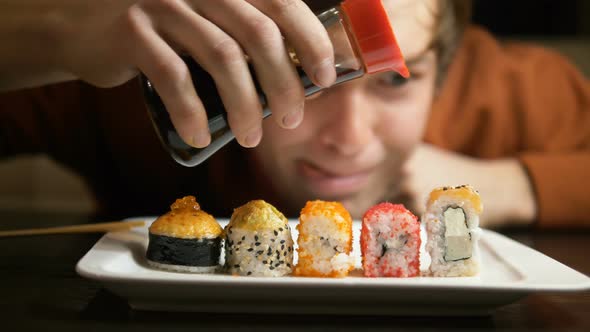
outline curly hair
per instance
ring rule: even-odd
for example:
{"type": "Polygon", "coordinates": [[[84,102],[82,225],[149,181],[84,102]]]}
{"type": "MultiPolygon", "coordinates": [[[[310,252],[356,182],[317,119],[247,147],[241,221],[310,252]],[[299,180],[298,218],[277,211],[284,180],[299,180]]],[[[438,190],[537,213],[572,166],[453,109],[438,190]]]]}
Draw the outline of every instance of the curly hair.
{"type": "Polygon", "coordinates": [[[437,78],[437,84],[440,85],[444,80],[446,76],[448,68],[456,51],[459,46],[464,32],[471,19],[472,5],[472,0],[439,0],[440,5],[440,9],[437,14],[435,27],[435,33],[430,46],[436,53],[438,65],[437,78]]]}
{"type": "MultiPolygon", "coordinates": [[[[434,16],[436,14],[435,21],[433,38],[429,46],[430,49],[434,49],[436,53],[438,66],[437,77],[437,84],[440,85],[444,81],[449,66],[453,58],[454,54],[460,43],[463,33],[471,18],[472,0],[439,0],[438,8],[432,10],[434,16]]],[[[343,0],[304,0],[311,9],[317,12],[324,10],[341,2],[343,0]]]]}

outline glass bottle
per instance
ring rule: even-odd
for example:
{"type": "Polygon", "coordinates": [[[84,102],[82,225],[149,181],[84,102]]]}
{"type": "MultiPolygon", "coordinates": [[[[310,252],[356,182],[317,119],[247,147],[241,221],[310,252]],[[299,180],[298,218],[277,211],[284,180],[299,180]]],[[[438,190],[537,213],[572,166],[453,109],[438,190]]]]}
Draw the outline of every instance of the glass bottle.
{"type": "MultiPolygon", "coordinates": [[[[367,74],[393,70],[406,78],[410,76],[396,41],[389,19],[381,0],[345,0],[341,4],[319,14],[318,18],[326,29],[334,47],[335,67],[337,75],[336,84],[342,83],[367,74]]],[[[195,88],[206,110],[211,138],[211,144],[204,148],[195,148],[185,143],[175,129],[164,105],[149,79],[142,75],[141,80],[149,115],[163,144],[177,162],[185,166],[197,166],[229,142],[235,138],[228,125],[226,113],[212,77],[198,64],[191,57],[182,57],[190,71],[195,88]]],[[[295,53],[290,51],[291,59],[296,67],[307,97],[322,89],[312,83],[301,67],[295,53]]],[[[265,96],[256,79],[254,69],[250,67],[263,109],[263,118],[267,117],[272,113],[266,106],[265,96]]]]}

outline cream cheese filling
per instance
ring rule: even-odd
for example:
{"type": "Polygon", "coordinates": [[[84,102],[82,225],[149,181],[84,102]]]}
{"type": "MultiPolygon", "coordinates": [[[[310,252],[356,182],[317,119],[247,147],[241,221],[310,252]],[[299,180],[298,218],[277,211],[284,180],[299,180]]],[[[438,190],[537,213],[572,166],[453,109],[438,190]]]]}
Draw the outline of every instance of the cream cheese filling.
{"type": "Polygon", "coordinates": [[[470,258],[472,255],[472,249],[471,236],[468,228],[464,211],[458,207],[449,207],[444,211],[443,216],[445,227],[445,253],[444,257],[445,261],[456,261],[470,258]]]}

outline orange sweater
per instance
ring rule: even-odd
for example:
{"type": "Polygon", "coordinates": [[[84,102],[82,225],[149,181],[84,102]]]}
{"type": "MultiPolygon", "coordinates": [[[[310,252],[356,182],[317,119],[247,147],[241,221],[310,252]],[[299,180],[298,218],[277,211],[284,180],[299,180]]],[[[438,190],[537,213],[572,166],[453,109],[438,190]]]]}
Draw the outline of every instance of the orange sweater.
{"type": "Polygon", "coordinates": [[[541,226],[590,225],[590,194],[585,191],[590,184],[590,82],[561,56],[542,48],[514,43],[501,45],[486,32],[476,28],[470,28],[450,69],[448,79],[434,107],[427,131],[426,140],[442,147],[480,158],[514,157],[519,159],[527,169],[535,189],[538,209],[538,221],[541,226]]]}
{"type": "MultiPolygon", "coordinates": [[[[470,28],[450,70],[449,76],[434,106],[425,140],[441,147],[479,158],[519,157],[527,169],[535,188],[539,210],[538,219],[540,226],[590,226],[590,196],[584,192],[590,181],[590,83],[560,56],[543,49],[515,44],[503,46],[482,30],[470,28]]],[[[138,83],[134,81],[113,89],[98,89],[79,82],[72,82],[0,95],[0,156],[7,157],[24,153],[46,153],[82,176],[96,195],[103,217],[118,218],[133,215],[160,214],[167,210],[169,204],[181,195],[194,194],[206,210],[218,216],[231,216],[232,209],[251,199],[264,198],[281,209],[280,201],[273,201],[273,191],[263,175],[254,173],[249,166],[248,150],[231,143],[198,168],[185,168],[173,162],[158,140],[146,113],[138,83]]],[[[296,216],[298,211],[284,211],[287,216],[296,216]]]]}

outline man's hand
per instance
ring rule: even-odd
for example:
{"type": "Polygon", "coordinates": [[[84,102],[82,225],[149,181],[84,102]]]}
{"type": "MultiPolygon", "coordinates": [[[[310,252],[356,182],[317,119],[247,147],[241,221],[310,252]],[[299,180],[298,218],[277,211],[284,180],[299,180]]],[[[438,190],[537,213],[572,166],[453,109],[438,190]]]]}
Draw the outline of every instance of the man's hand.
{"type": "Polygon", "coordinates": [[[249,147],[257,145],[262,135],[262,110],[248,65],[252,64],[276,121],[284,128],[296,128],[303,116],[304,91],[285,44],[285,38],[296,51],[302,67],[316,85],[330,86],[336,79],[333,47],[326,31],[311,10],[300,0],[99,0],[93,1],[71,0],[0,0],[0,91],[50,83],[77,78],[100,87],[112,87],[128,81],[141,71],[151,80],[170,113],[171,119],[182,138],[190,145],[202,147],[210,143],[206,113],[191,80],[187,67],[178,54],[182,52],[192,56],[214,79],[228,114],[229,123],[239,143],[249,147]]]}
{"type": "Polygon", "coordinates": [[[526,173],[517,159],[486,160],[470,158],[429,145],[421,144],[403,167],[405,176],[402,186],[402,195],[408,197],[408,206],[418,214],[424,213],[425,203],[431,190],[440,186],[453,186],[465,184],[470,184],[480,193],[484,206],[484,211],[481,217],[481,226],[486,227],[495,227],[513,225],[526,225],[532,223],[536,214],[536,205],[532,186],[526,173]]]}

